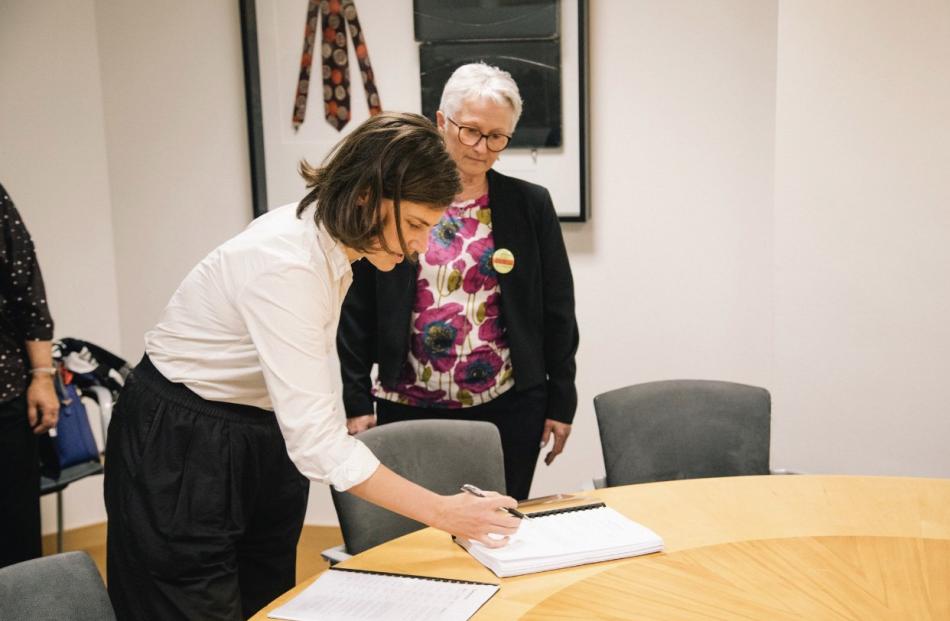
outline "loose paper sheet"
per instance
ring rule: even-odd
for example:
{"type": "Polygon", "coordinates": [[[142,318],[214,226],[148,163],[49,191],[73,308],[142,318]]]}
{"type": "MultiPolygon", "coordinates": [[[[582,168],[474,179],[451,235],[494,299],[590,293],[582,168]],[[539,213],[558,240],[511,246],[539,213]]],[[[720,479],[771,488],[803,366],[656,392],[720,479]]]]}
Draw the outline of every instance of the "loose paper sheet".
{"type": "Polygon", "coordinates": [[[330,569],[291,601],[269,613],[270,618],[292,621],[330,620],[335,621],[415,621],[468,620],[498,589],[498,585],[464,583],[414,577],[409,577],[330,569]]]}

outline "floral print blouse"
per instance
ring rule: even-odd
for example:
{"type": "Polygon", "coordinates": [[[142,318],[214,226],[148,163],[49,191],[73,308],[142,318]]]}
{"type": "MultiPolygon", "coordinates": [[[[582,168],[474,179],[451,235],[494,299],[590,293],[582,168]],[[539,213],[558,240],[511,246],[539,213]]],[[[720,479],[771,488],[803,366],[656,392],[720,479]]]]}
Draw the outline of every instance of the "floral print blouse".
{"type": "Polygon", "coordinates": [[[450,408],[459,408],[482,404],[497,397],[514,386],[507,337],[500,313],[500,290],[496,273],[492,265],[494,246],[488,198],[486,194],[477,199],[453,203],[431,232],[428,250],[419,260],[416,297],[411,317],[409,356],[401,377],[396,386],[384,387],[377,382],[373,392],[376,397],[416,406],[450,408]]]}

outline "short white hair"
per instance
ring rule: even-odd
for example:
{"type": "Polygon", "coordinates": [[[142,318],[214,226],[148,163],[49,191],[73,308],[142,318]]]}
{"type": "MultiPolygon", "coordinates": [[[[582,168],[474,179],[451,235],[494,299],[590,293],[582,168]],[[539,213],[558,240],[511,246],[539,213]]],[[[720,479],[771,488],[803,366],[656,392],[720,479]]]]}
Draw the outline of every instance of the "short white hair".
{"type": "Polygon", "coordinates": [[[516,83],[508,72],[482,62],[461,65],[453,73],[444,86],[439,108],[446,116],[454,116],[465,102],[487,99],[496,103],[510,106],[513,112],[512,132],[517,124],[522,112],[523,103],[516,83]]]}

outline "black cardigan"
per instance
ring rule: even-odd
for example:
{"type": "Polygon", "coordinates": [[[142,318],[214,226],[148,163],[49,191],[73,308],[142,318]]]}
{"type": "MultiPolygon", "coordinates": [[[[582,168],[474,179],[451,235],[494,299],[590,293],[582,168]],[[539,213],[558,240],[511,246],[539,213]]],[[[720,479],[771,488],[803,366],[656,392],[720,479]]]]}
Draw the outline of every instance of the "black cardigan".
{"type": "MultiPolygon", "coordinates": [[[[506,327],[516,391],[546,384],[548,397],[547,418],[571,424],[577,404],[575,355],[579,339],[574,309],[573,279],[558,219],[548,191],[543,187],[489,170],[489,199],[495,248],[508,248],[515,257],[514,269],[507,274],[498,274],[501,297],[501,316],[506,327]]],[[[353,283],[344,301],[337,339],[343,383],[343,398],[347,417],[373,413],[370,372],[374,362],[379,363],[379,378],[384,387],[395,384],[408,357],[411,310],[415,302],[417,265],[405,261],[390,272],[379,272],[365,260],[353,264],[353,283]]]]}

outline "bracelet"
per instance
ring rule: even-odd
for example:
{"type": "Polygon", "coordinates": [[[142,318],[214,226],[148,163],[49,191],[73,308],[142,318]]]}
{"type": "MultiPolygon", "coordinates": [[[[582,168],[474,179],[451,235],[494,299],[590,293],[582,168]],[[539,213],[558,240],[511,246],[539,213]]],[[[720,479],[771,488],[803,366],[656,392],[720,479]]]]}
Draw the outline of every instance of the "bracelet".
{"type": "Polygon", "coordinates": [[[57,373],[57,369],[54,367],[35,367],[30,370],[30,374],[44,374],[52,376],[57,373]]]}

